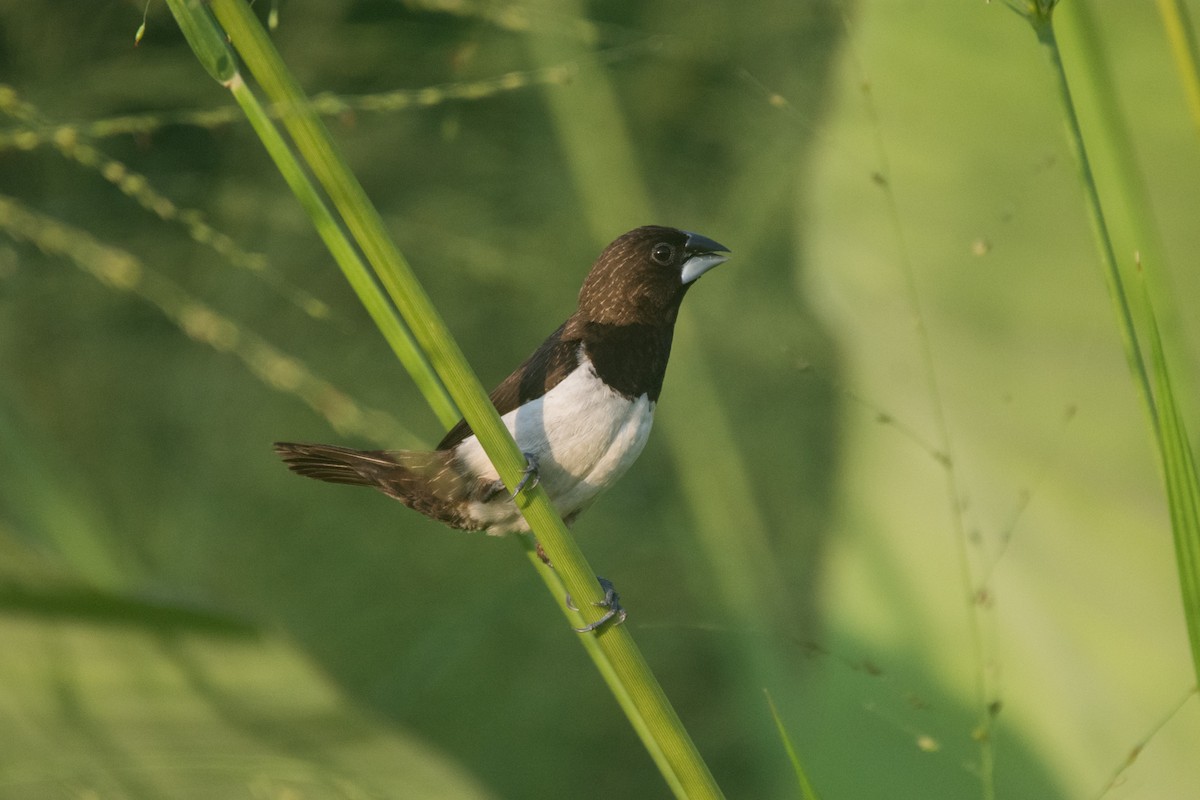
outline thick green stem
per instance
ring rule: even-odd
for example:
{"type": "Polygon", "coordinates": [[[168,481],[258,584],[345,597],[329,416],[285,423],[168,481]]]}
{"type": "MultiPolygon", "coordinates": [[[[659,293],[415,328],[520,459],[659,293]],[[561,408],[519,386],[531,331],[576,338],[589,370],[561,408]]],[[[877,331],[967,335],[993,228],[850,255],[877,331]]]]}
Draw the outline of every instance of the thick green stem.
{"type": "Polygon", "coordinates": [[[1064,118],[1069,146],[1076,160],[1085,197],[1085,204],[1103,266],[1109,293],[1118,317],[1118,325],[1130,370],[1150,420],[1155,440],[1160,441],[1160,427],[1154,403],[1149,374],[1141,349],[1133,316],[1120,272],[1078,119],[1066,73],[1063,65],[1053,24],[1053,6],[1044,11],[1030,13],[1028,17],[1049,60],[1052,75],[1064,118]]]}
{"type": "MultiPolygon", "coordinates": [[[[210,8],[256,81],[281,113],[281,120],[305,163],[325,191],[432,366],[507,485],[515,488],[526,462],[463,355],[406,261],[388,236],[381,219],[259,23],[243,0],[212,0],[210,8]]],[[[719,798],[723,795],[634,642],[627,626],[611,626],[580,638],[675,795],[680,798],[719,798]]],[[[556,569],[545,568],[532,552],[533,543],[525,542],[530,558],[573,624],[595,620],[601,612],[589,604],[603,598],[594,574],[540,486],[522,491],[518,505],[556,569]],[[582,614],[567,609],[561,600],[564,586],[587,610],[582,614]]],[[[182,28],[208,12],[195,0],[170,0],[182,28]]]]}
{"type": "Polygon", "coordinates": [[[197,0],[167,0],[198,58],[214,78],[229,90],[264,145],[280,173],[311,219],[316,230],[371,317],[442,423],[449,427],[460,418],[453,402],[431,369],[408,331],[383,293],[357,250],[335,218],[326,201],[275,125],[269,113],[246,84],[237,66],[237,62],[224,37],[208,15],[196,8],[197,0]]]}
{"type": "Polygon", "coordinates": [[[352,243],[338,224],[326,202],[296,159],[257,98],[238,74],[229,84],[230,90],[274,160],[278,169],[311,218],[316,229],[369,315],[442,423],[447,426],[454,424],[459,417],[456,407],[418,348],[411,334],[383,293],[352,243]]]}
{"type": "Polygon", "coordinates": [[[1183,419],[1175,400],[1164,348],[1148,290],[1142,286],[1142,305],[1153,370],[1153,379],[1144,360],[1127,293],[1118,267],[1065,71],[1063,67],[1053,25],[1053,2],[1046,6],[1031,7],[1027,16],[1049,58],[1067,127],[1068,140],[1079,167],[1088,212],[1091,219],[1131,372],[1142,399],[1161,464],[1171,519],[1184,612],[1195,674],[1200,681],[1200,479],[1183,419]]]}

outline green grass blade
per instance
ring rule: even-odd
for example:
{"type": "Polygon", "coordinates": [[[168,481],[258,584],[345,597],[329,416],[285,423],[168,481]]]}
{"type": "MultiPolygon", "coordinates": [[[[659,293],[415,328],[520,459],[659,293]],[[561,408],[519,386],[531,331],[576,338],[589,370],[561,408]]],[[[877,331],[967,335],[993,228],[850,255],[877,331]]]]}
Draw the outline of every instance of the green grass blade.
{"type": "Polygon", "coordinates": [[[15,198],[0,194],[0,230],[15,240],[29,242],[48,255],[62,258],[110,289],[135,296],[156,309],[192,341],[237,358],[253,376],[267,386],[291,394],[325,419],[332,429],[386,446],[387,442],[412,437],[392,416],[380,410],[364,407],[312,371],[303,362],[282,351],[250,329],[218,311],[127,250],[112,245],[67,222],[30,209],[15,198]]]}
{"type": "Polygon", "coordinates": [[[1176,66],[1176,71],[1184,91],[1193,123],[1200,133],[1200,55],[1191,23],[1185,6],[1181,0],[1158,0],[1159,11],[1176,66]]]}
{"type": "Polygon", "coordinates": [[[168,4],[181,30],[200,63],[218,83],[225,85],[238,74],[236,58],[225,39],[204,10],[202,0],[168,0],[168,4]]]}
{"type": "Polygon", "coordinates": [[[494,796],[462,767],[431,751],[427,743],[363,709],[311,661],[311,655],[293,643],[232,618],[102,591],[55,572],[52,563],[7,551],[0,580],[0,676],[5,723],[0,729],[0,795],[9,798],[83,797],[100,798],[359,798],[411,797],[462,800],[492,800],[494,796]],[[70,710],[55,712],[64,697],[70,710]]]}
{"type": "Polygon", "coordinates": [[[1064,118],[1069,146],[1075,159],[1085,198],[1085,205],[1100,256],[1108,289],[1118,320],[1118,326],[1129,368],[1146,410],[1156,439],[1159,435],[1159,423],[1156,416],[1149,376],[1139,342],[1135,323],[1118,265],[1080,125],[1067,76],[1063,65],[1053,22],[1053,11],[1057,0],[1037,0],[1036,4],[1031,3],[1026,17],[1032,26],[1048,59],[1054,84],[1064,118]]]}
{"type": "Polygon", "coordinates": [[[442,423],[449,426],[459,418],[456,408],[417,347],[411,335],[398,316],[334,216],[328,205],[273,122],[270,115],[244,81],[222,33],[205,10],[192,0],[168,0],[171,9],[201,61],[213,76],[229,90],[269,153],[279,171],[312,220],[315,228],[378,328],[410,374],[442,423]]]}
{"type": "MultiPolygon", "coordinates": [[[[210,6],[260,87],[280,112],[282,122],[300,155],[330,199],[353,238],[454,399],[464,417],[471,421],[491,417],[499,430],[499,418],[406,260],[391,240],[378,213],[346,165],[345,160],[249,7],[239,0],[219,0],[210,6]]],[[[502,478],[514,487],[525,465],[514,444],[508,449],[485,430],[491,424],[472,425],[502,478]]]]}
{"type": "Polygon", "coordinates": [[[1080,112],[1082,126],[1088,133],[1088,156],[1104,192],[1105,212],[1116,252],[1129,254],[1137,250],[1145,263],[1155,265],[1156,270],[1143,274],[1155,299],[1157,315],[1164,334],[1169,341],[1182,334],[1178,295],[1168,281],[1167,256],[1147,182],[1136,157],[1137,147],[1123,111],[1109,51],[1101,34],[1101,15],[1097,12],[1095,0],[1075,0],[1059,8],[1055,20],[1060,45],[1069,56],[1068,66],[1072,77],[1072,95],[1080,112]]]}
{"type": "Polygon", "coordinates": [[[454,424],[459,417],[456,407],[417,346],[415,341],[337,221],[321,194],[297,160],[258,99],[239,75],[228,85],[231,92],[275,162],[281,174],[312,220],[317,231],[375,324],[413,379],[440,421],[447,426],[454,424]]]}
{"type": "Polygon", "coordinates": [[[1160,455],[1166,487],[1185,617],[1195,673],[1200,681],[1200,480],[1190,442],[1172,387],[1172,383],[1158,324],[1147,286],[1142,282],[1142,298],[1147,319],[1146,327],[1155,387],[1154,397],[1161,426],[1160,455]]]}
{"type": "MultiPolygon", "coordinates": [[[[386,232],[378,214],[251,10],[242,0],[214,0],[211,9],[261,88],[280,110],[282,121],[307,167],[318,180],[436,372],[508,486],[515,487],[524,467],[524,458],[415,275],[386,232]]],[[[682,798],[719,798],[723,795],[636,646],[626,625],[580,638],[675,795],[682,798]]],[[[520,507],[559,574],[540,566],[539,573],[559,598],[563,585],[579,601],[596,601],[602,596],[593,572],[540,486],[521,494],[520,507]]],[[[582,603],[586,616],[564,609],[572,622],[589,621],[601,612],[582,603]]],[[[172,11],[192,14],[204,11],[173,0],[172,11]]]]}
{"type": "Polygon", "coordinates": [[[790,762],[795,772],[801,796],[805,800],[820,800],[820,799],[800,760],[787,729],[769,692],[764,690],[769,709],[790,762]]]}
{"type": "Polygon", "coordinates": [[[1144,359],[1129,299],[1117,263],[1108,226],[1102,206],[1054,30],[1053,15],[1056,0],[1039,0],[1028,4],[1022,13],[1033,27],[1048,57],[1067,128],[1068,140],[1077,161],[1087,209],[1092,224],[1131,371],[1149,420],[1153,439],[1161,461],[1174,537],[1184,610],[1195,673],[1200,681],[1200,483],[1186,430],[1174,396],[1160,332],[1146,284],[1142,283],[1146,334],[1150,344],[1153,379],[1144,359]]]}

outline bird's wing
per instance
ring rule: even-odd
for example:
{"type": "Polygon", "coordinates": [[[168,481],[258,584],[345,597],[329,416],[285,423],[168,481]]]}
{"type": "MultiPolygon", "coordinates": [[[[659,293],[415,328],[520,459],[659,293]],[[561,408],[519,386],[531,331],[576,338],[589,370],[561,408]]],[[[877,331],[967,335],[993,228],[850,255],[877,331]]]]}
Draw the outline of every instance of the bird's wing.
{"type": "MultiPolygon", "coordinates": [[[[536,351],[490,393],[490,399],[500,415],[505,415],[525,403],[543,396],[578,366],[581,339],[574,331],[575,327],[572,317],[566,321],[539,346],[536,351]]],[[[461,420],[448,431],[436,448],[440,451],[450,449],[472,435],[472,430],[465,420],[461,420]]]]}

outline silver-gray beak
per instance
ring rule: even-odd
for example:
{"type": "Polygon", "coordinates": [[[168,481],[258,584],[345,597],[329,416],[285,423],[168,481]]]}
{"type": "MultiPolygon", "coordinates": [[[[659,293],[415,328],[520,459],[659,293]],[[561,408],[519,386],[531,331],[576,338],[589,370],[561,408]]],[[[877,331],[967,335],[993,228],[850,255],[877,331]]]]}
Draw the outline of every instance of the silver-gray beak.
{"type": "Polygon", "coordinates": [[[720,254],[730,252],[728,248],[709,238],[702,235],[686,231],[687,237],[685,243],[685,249],[690,255],[684,262],[681,269],[681,283],[687,284],[694,281],[707,271],[727,260],[729,256],[720,254]]]}

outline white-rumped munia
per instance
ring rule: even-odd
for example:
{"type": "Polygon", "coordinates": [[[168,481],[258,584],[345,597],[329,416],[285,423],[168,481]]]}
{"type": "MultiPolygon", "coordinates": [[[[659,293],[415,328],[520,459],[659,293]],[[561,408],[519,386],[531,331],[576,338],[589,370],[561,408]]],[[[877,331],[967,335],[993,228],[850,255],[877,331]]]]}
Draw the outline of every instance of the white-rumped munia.
{"type": "MultiPolygon", "coordinates": [[[[528,476],[538,481],[568,525],[635,461],[645,445],[664,378],[680,301],[699,276],[727,259],[725,247],[704,236],[666,227],[644,226],[620,236],[601,252],[583,283],[576,311],[491,393],[491,400],[529,462],[528,476]]],[[[460,420],[431,451],[363,451],[322,444],[276,443],[274,448],[289,468],[298,474],[329,482],[373,487],[432,518],[458,529],[482,530],[495,535],[530,529],[467,423],[460,420]]],[[[610,612],[599,624],[621,613],[610,584],[604,581],[610,612]]]]}

